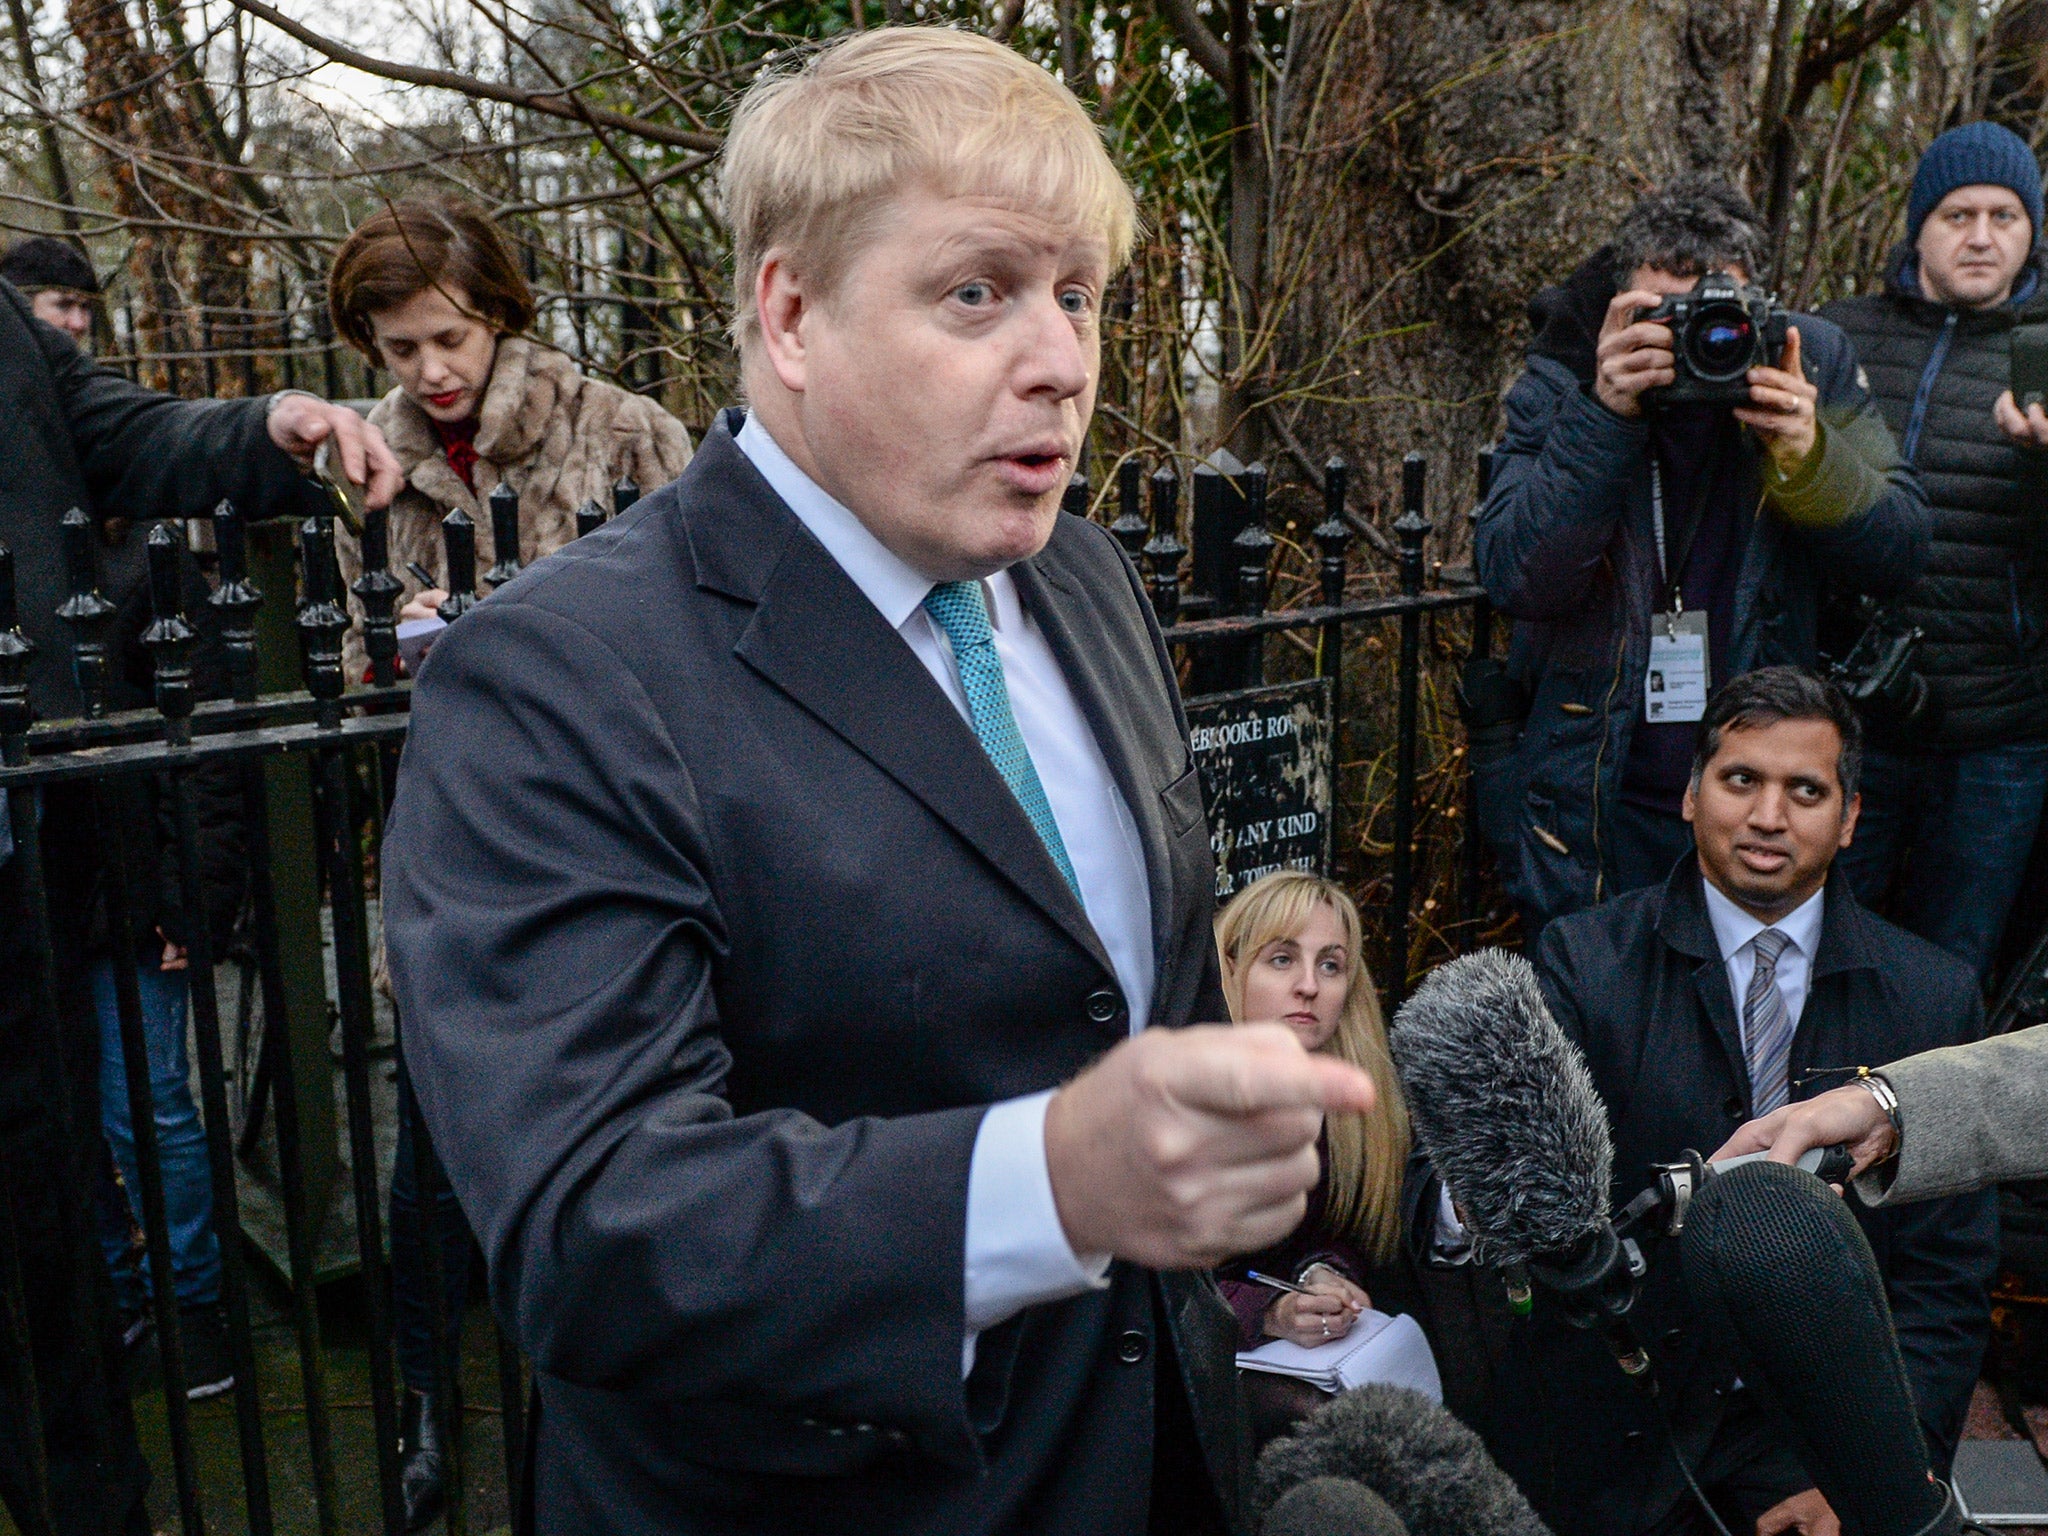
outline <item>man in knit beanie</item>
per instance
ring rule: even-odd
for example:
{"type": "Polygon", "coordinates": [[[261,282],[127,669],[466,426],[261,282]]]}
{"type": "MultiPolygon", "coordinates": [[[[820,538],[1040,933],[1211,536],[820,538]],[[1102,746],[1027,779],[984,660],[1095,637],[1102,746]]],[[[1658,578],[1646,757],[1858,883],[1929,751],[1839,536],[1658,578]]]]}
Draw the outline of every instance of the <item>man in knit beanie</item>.
{"type": "Polygon", "coordinates": [[[81,348],[88,347],[100,286],[89,259],[75,244],[50,236],[29,236],[14,243],[0,259],[0,277],[10,281],[30,299],[33,316],[69,334],[81,348]]]}
{"type": "MultiPolygon", "coordinates": [[[[1888,902],[1891,916],[1987,974],[2023,876],[2048,789],[2048,539],[2048,416],[2037,403],[2022,411],[2010,391],[2012,329],[2048,320],[2041,261],[2043,178],[2030,146],[2006,128],[1981,120],[1945,132],[1925,151],[1911,187],[1904,244],[1893,255],[1885,292],[1829,305],[1823,312],[1849,332],[1903,456],[1916,467],[1934,511],[1934,540],[1924,575],[1889,605],[1888,620],[1923,631],[1915,663],[1929,685],[1930,707],[1910,721],[1872,712],[1860,827],[1841,863],[1862,900],[1888,902]]],[[[1844,607],[1829,648],[1843,655],[1869,615],[1844,607]]]]}

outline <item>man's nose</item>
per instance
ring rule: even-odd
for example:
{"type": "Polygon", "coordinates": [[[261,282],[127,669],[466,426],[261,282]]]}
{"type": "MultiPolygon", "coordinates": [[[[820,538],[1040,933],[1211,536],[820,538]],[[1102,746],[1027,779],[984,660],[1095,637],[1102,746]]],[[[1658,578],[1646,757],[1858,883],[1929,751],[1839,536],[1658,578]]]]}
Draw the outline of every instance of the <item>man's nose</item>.
{"type": "Polygon", "coordinates": [[[1092,378],[1092,342],[1085,342],[1077,330],[1072,316],[1061,308],[1056,294],[1031,304],[1017,362],[1018,390],[1025,395],[1048,395],[1057,400],[1066,400],[1086,390],[1092,378]]]}
{"type": "Polygon", "coordinates": [[[1787,802],[1783,791],[1775,787],[1766,787],[1752,802],[1750,819],[1751,824],[1761,829],[1781,830],[1787,823],[1787,802]]]}

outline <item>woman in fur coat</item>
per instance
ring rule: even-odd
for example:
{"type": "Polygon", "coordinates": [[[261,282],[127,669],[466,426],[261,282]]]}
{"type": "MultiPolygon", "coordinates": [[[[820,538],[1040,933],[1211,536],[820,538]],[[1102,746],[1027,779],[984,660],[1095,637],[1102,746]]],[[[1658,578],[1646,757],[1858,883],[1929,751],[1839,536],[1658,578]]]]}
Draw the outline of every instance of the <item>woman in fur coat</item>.
{"type": "MultiPolygon", "coordinates": [[[[613,484],[624,476],[651,490],[679,475],[692,451],[685,429],[656,402],[584,375],[566,355],[523,334],[534,317],[534,299],[503,236],[476,207],[451,198],[411,198],[388,207],[359,226],[342,246],[330,274],[330,305],[339,332],[398,383],[369,413],[397,457],[406,483],[389,510],[390,570],[404,585],[402,618],[430,618],[446,594],[442,519],[458,506],[475,521],[476,583],[497,560],[485,498],[502,482],[520,494],[520,560],[528,565],[575,538],[575,510],[588,498],[610,508],[613,484]],[[435,577],[425,588],[406,567],[414,562],[435,577]]],[[[446,1183],[429,1194],[420,1188],[416,1110],[402,1096],[389,1208],[397,1351],[404,1381],[401,1481],[409,1531],[428,1524],[444,1503],[449,1423],[436,1381],[458,1364],[457,1343],[469,1285],[471,1237],[446,1183]],[[438,1251],[444,1290],[437,1306],[427,1280],[429,1251],[438,1251]]],[[[345,642],[347,676],[360,681],[367,672],[360,603],[350,598],[356,622],[345,642]]],[[[346,584],[361,575],[360,545],[346,529],[337,529],[337,552],[346,584]]]]}
{"type": "MultiPolygon", "coordinates": [[[[609,510],[614,483],[627,476],[648,491],[677,477],[691,454],[686,429],[655,401],[582,374],[565,354],[523,334],[535,315],[533,296],[504,238],[479,209],[456,198],[405,198],[368,219],[343,243],[329,276],[330,305],[338,332],[375,364],[390,371],[398,383],[369,413],[398,457],[406,482],[390,513],[390,572],[404,583],[406,617],[428,616],[447,593],[441,520],[459,506],[474,520],[479,595],[487,591],[481,575],[498,561],[485,499],[502,481],[520,495],[520,561],[529,564],[575,537],[575,510],[591,498],[609,510]],[[416,563],[435,576],[435,585],[423,590],[407,563],[416,563]]],[[[356,621],[345,643],[349,678],[365,677],[361,605],[351,599],[356,621]]],[[[346,529],[337,532],[345,584],[360,576],[360,548],[346,529]]]]}

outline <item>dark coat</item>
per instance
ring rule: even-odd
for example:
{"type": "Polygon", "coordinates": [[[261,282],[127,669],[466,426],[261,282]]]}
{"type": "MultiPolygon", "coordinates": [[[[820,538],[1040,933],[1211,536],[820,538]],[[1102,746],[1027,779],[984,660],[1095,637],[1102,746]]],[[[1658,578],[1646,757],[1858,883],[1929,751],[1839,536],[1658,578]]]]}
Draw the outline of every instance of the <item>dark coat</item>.
{"type": "MultiPolygon", "coordinates": [[[[1506,397],[1507,426],[1475,537],[1478,574],[1493,602],[1517,621],[1509,665],[1533,700],[1517,751],[1479,773],[1480,809],[1505,887],[1529,914],[1543,920],[1591,905],[1608,892],[1603,857],[1647,673],[1649,619],[1661,600],[1652,520],[1649,427],[1609,411],[1592,393],[1594,339],[1614,290],[1603,254],[1531,304],[1539,333],[1524,374],[1506,397]]],[[[1745,500],[1772,513],[1756,517],[1739,573],[1730,654],[1713,662],[1717,681],[1774,663],[1814,663],[1820,576],[1857,590],[1890,593],[1910,582],[1924,560],[1931,520],[1917,482],[1895,459],[1846,339],[1832,322],[1799,314],[1805,374],[1818,388],[1822,419],[1820,461],[1794,484],[1768,476],[1753,438],[1743,433],[1745,500]]]]}
{"type": "MultiPolygon", "coordinates": [[[[489,1262],[493,1301],[540,1373],[539,1529],[587,1532],[1141,1532],[1156,1419],[1187,1399],[1220,1496],[1235,1508],[1244,1454],[1231,1313],[1206,1278],[1114,1266],[1109,1288],[1027,1311],[980,1336],[973,1375],[962,1382],[964,1197],[985,1105],[1058,1085],[1129,1032],[1113,969],[1082,910],[973,734],[914,655],[736,449],[728,416],[674,484],[527,571],[444,634],[421,673],[384,859],[387,951],[422,1113],[489,1262]]],[[[1071,683],[1139,829],[1150,882],[1157,977],[1152,1026],[1225,1018],[1211,931],[1213,868],[1198,782],[1169,661],[1136,575],[1103,528],[1062,517],[1044,551],[1012,572],[1071,683]]]]}
{"type": "Polygon", "coordinates": [[[1269,1339],[1264,1330],[1265,1313],[1279,1293],[1246,1277],[1251,1271],[1286,1280],[1298,1280],[1309,1267],[1321,1263],[1369,1292],[1378,1311],[1394,1310],[1380,1294],[1375,1268],[1365,1250],[1348,1234],[1332,1231],[1326,1219],[1329,1201],[1329,1166],[1326,1138],[1318,1147],[1321,1169],[1317,1182],[1308,1195],[1303,1217],[1293,1233],[1261,1252],[1239,1256],[1216,1268],[1218,1289],[1231,1306],[1239,1324],[1238,1349],[1254,1349],[1269,1339]]]}
{"type": "MultiPolygon", "coordinates": [[[[1618,1210],[1651,1182],[1650,1166],[1690,1148],[1711,1154],[1749,1113],[1749,1087],[1736,1007],[1707,913],[1699,865],[1688,858],[1663,886],[1636,891],[1547,927],[1535,961],[1546,998],[1564,1032],[1583,1051],[1615,1134],[1612,1204],[1618,1210]]],[[[1611,1536],[1644,1529],[1683,1494],[1649,1399],[1624,1378],[1597,1337],[1567,1328],[1540,1297],[1520,1347],[1509,1351],[1497,1374],[1491,1448],[1560,1535],[1611,1536]]],[[[1795,1099],[1839,1085],[1839,1075],[1801,1083],[1802,1073],[1883,1062],[1976,1038],[1984,1026],[1975,977],[1954,958],[1863,910],[1839,872],[1829,877],[1820,941],[1789,1064],[1795,1099]]],[[[1986,1193],[1857,1214],[1881,1267],[1921,1425],[1940,1468],[1952,1457],[1989,1333],[1988,1285],[1997,1261],[1996,1204],[1986,1193]]],[[[1737,1370],[1724,1354],[1704,1352],[1685,1297],[1679,1246],[1646,1247],[1651,1272],[1631,1322],[1651,1353],[1682,1442],[1694,1460],[1710,1436],[1737,1370]]]]}
{"type": "Polygon", "coordinates": [[[76,716],[81,706],[69,667],[69,633],[53,613],[67,592],[58,531],[59,518],[75,506],[99,519],[124,518],[141,526],[158,519],[206,516],[221,498],[231,499],[251,519],[298,509],[303,481],[293,460],[270,443],[265,425],[269,397],[228,401],[186,401],[142,388],[84,356],[66,335],[32,317],[27,299],[0,279],[0,499],[0,538],[14,553],[22,628],[39,649],[29,670],[31,700],[42,719],[76,716]]]}
{"type": "Polygon", "coordinates": [[[1995,424],[1993,404],[2009,386],[2012,327],[2048,321],[2048,289],[2039,252],[2021,277],[2029,291],[2023,300],[1982,311],[1943,306],[1921,296],[1911,247],[1901,247],[1892,260],[1882,293],[1831,303],[1822,311],[1850,335],[1880,411],[1903,449],[1920,414],[1912,461],[1934,513],[1933,541],[1925,572],[1890,604],[1894,614],[1925,632],[1915,663],[1929,683],[1938,714],[1895,745],[1960,751],[2048,738],[2048,536],[2048,454],[2016,447],[1995,424]]]}

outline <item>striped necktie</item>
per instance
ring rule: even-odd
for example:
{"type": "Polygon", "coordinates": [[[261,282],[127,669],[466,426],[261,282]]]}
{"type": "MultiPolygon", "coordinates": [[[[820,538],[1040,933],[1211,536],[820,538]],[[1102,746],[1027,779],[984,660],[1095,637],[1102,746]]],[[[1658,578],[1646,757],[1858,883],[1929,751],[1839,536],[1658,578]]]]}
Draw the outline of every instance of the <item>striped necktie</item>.
{"type": "Polygon", "coordinates": [[[948,637],[977,736],[990,759],[1017,800],[1071,891],[1080,899],[1080,887],[1044,790],[1014,717],[1002,665],[994,644],[982,586],[979,581],[956,581],[937,584],[924,600],[923,607],[948,637]]]}
{"type": "Polygon", "coordinates": [[[1753,939],[1754,967],[1745,998],[1743,1025],[1744,1050],[1751,1084],[1753,1114],[1760,1117],[1784,1105],[1789,1099],[1788,1067],[1795,1026],[1777,981],[1777,964],[1790,941],[1788,936],[1776,929],[1765,929],[1753,939]]]}

